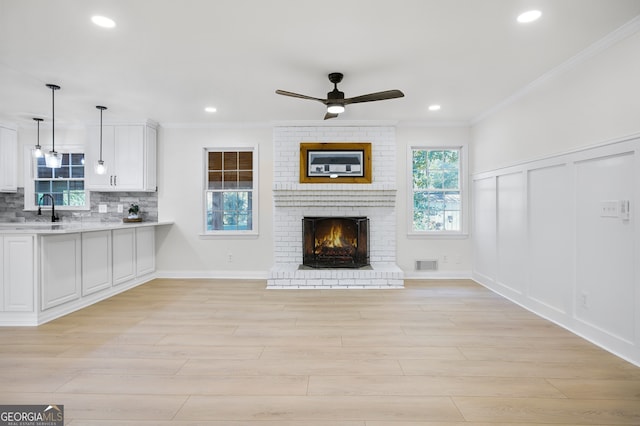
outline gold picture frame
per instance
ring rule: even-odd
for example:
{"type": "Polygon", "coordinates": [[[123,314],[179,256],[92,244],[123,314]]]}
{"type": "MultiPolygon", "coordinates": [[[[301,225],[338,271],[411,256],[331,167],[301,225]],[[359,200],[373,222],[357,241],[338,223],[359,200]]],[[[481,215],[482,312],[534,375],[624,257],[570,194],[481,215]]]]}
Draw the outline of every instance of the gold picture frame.
{"type": "Polygon", "coordinates": [[[337,143],[300,143],[300,183],[372,183],[371,152],[371,143],[335,142],[337,143]]]}

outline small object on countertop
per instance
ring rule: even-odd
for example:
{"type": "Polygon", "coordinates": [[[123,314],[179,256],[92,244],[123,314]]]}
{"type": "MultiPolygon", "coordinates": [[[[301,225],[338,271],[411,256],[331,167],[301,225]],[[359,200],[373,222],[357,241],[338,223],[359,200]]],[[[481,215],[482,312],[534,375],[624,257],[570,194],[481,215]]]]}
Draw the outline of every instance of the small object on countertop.
{"type": "Polygon", "coordinates": [[[138,217],[134,218],[126,217],[127,218],[123,218],[123,222],[126,223],[135,223],[142,222],[142,218],[138,217]]]}
{"type": "Polygon", "coordinates": [[[123,217],[123,222],[127,223],[134,222],[139,222],[143,221],[141,217],[139,217],[139,207],[136,203],[135,205],[133,202],[128,210],[128,217],[124,218],[123,217]]]}

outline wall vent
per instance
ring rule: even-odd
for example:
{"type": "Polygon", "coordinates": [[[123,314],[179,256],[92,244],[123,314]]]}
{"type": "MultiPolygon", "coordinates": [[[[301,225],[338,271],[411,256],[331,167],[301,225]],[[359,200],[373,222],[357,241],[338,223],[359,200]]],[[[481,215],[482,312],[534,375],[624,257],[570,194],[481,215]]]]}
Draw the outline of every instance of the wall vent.
{"type": "Polygon", "coordinates": [[[438,270],[438,261],[436,260],[419,260],[415,261],[415,270],[420,271],[434,271],[438,270]]]}

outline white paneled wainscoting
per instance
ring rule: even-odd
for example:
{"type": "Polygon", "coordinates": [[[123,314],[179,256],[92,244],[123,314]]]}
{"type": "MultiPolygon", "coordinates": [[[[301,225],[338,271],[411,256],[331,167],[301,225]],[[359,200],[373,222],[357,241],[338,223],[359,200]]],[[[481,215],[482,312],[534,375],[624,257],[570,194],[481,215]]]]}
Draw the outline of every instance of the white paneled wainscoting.
{"type": "Polygon", "coordinates": [[[345,126],[293,126],[274,127],[274,181],[273,185],[274,207],[274,255],[275,263],[270,272],[267,283],[268,288],[402,288],[404,279],[402,270],[396,264],[396,160],[395,127],[389,125],[345,126]],[[306,216],[361,216],[369,218],[369,245],[370,267],[353,269],[348,268],[320,269],[301,268],[303,257],[302,240],[302,219],[306,216]],[[300,183],[300,146],[301,142],[370,142],[372,147],[372,182],[363,184],[344,183],[300,183]]]}
{"type": "Polygon", "coordinates": [[[640,366],[640,233],[637,224],[638,202],[640,198],[640,138],[634,137],[473,176],[474,222],[474,279],[528,309],[562,326],[635,364],[640,366]]]}

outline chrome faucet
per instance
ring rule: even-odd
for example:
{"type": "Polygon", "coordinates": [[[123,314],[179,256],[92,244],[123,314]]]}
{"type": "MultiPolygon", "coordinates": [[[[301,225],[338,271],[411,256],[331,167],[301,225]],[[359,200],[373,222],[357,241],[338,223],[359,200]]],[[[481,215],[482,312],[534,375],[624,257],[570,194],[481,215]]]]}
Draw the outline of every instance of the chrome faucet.
{"type": "Polygon", "coordinates": [[[51,218],[51,222],[54,222],[59,221],[59,217],[55,215],[55,204],[54,197],[50,194],[43,194],[39,200],[38,205],[38,215],[41,215],[41,204],[43,200],[45,197],[49,197],[51,200],[51,211],[52,215],[51,218]]]}

